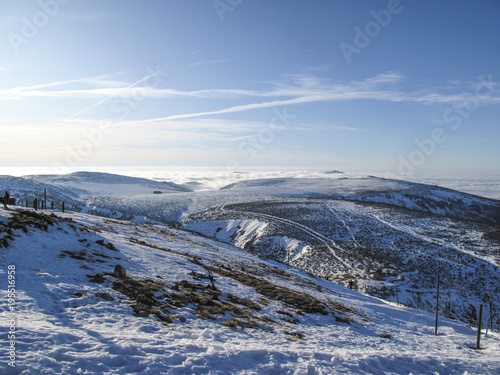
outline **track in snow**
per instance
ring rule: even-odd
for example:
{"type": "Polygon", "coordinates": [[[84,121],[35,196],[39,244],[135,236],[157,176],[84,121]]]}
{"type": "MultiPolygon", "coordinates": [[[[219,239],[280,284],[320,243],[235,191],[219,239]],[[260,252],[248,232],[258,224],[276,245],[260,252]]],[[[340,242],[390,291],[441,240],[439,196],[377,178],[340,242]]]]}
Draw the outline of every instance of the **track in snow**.
{"type": "Polygon", "coordinates": [[[337,255],[335,250],[330,244],[338,248],[343,251],[345,251],[332,240],[319,233],[308,227],[299,223],[286,219],[266,214],[246,211],[232,210],[226,209],[224,205],[220,206],[220,210],[230,213],[245,214],[251,216],[258,217],[279,222],[283,224],[291,226],[295,228],[303,231],[314,238],[321,242],[327,247],[334,258],[348,269],[353,270],[355,269],[346,263],[337,255]]]}

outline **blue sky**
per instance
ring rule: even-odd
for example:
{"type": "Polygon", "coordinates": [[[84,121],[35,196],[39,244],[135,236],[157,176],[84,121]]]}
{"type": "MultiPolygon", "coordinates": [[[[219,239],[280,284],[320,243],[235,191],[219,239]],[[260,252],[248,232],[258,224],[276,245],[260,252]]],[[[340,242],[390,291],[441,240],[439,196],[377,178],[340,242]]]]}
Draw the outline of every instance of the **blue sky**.
{"type": "Polygon", "coordinates": [[[0,3],[0,168],[40,167],[59,172],[93,168],[141,168],[202,167],[231,170],[263,168],[327,170],[332,169],[397,173],[500,173],[500,1],[346,1],[243,0],[87,1],[68,0],[10,1],[0,3]]]}

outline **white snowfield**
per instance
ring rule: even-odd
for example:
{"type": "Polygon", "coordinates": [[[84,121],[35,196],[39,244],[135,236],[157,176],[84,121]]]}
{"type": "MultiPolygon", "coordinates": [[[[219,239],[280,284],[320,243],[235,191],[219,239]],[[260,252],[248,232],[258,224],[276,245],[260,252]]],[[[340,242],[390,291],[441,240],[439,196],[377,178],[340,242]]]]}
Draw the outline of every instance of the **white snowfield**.
{"type": "MultiPolygon", "coordinates": [[[[8,245],[0,248],[0,324],[2,329],[0,373],[6,374],[353,374],[500,374],[500,335],[495,332],[482,333],[481,351],[471,349],[476,343],[476,331],[461,322],[439,316],[439,336],[434,336],[434,314],[403,307],[364,295],[273,261],[265,261],[235,247],[191,233],[163,226],[112,220],[73,212],[56,214],[71,221],[34,216],[33,222],[54,221],[39,229],[25,222],[26,234],[21,227],[9,233],[6,228],[12,227],[16,211],[0,209],[0,240],[5,239],[8,245]],[[126,269],[128,278],[140,281],[149,279],[148,285],[163,285],[163,289],[155,292],[151,313],[146,316],[134,316],[134,306],[138,302],[112,287],[120,280],[108,274],[118,263],[126,269]],[[327,314],[301,311],[294,305],[310,297],[324,308],[327,314]],[[8,271],[15,267],[15,303],[8,303],[8,271]],[[211,268],[218,293],[216,300],[211,302],[206,298],[211,281],[204,276],[211,268]],[[224,305],[234,309],[199,317],[204,307],[224,305]],[[9,358],[8,331],[15,333],[15,359],[9,358]],[[273,297],[276,290],[296,296],[298,300],[286,302],[282,297],[273,297]],[[102,283],[92,282],[88,275],[103,275],[102,283]],[[184,289],[196,284],[202,284],[204,288],[195,291],[184,289]],[[179,299],[177,304],[168,303],[176,293],[179,299]],[[171,312],[171,323],[162,319],[171,312]],[[10,323],[11,314],[16,314],[15,324],[10,323]]],[[[259,230],[259,223],[248,221],[245,230],[259,230]]]]}

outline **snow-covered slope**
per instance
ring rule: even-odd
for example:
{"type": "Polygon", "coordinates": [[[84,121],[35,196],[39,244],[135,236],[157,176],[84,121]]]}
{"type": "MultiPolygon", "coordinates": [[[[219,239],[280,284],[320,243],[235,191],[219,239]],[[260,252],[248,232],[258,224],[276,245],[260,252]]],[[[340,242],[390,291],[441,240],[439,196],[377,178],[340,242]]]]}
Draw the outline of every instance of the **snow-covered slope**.
{"type": "Polygon", "coordinates": [[[243,193],[245,191],[259,189],[266,192],[275,191],[274,195],[278,195],[282,197],[298,197],[340,199],[388,204],[429,213],[491,223],[500,223],[500,202],[496,200],[485,198],[440,187],[398,180],[384,179],[375,177],[367,178],[346,178],[322,179],[317,178],[301,179],[292,178],[252,180],[231,184],[223,189],[236,189],[243,193]]]}
{"type": "Polygon", "coordinates": [[[10,185],[31,183],[24,191],[28,195],[30,187],[53,186],[59,194],[74,197],[73,210],[136,222],[165,223],[193,231],[238,247],[260,256],[299,267],[315,275],[348,286],[350,281],[359,291],[425,310],[433,310],[435,280],[440,276],[448,307],[443,306],[443,313],[467,321],[475,319],[478,303],[489,303],[490,295],[496,305],[500,305],[500,233],[497,222],[500,202],[433,186],[369,177],[350,178],[340,173],[333,178],[287,178],[256,180],[237,183],[218,191],[153,194],[156,182],[104,174],[77,173],[69,176],[36,176],[19,180],[0,179],[0,185],[7,190],[10,185]]]}
{"type": "Polygon", "coordinates": [[[19,205],[25,205],[27,200],[31,208],[34,198],[43,199],[43,191],[46,190],[48,206],[53,201],[56,207],[61,209],[63,201],[67,208],[75,211],[88,210],[89,202],[98,199],[107,200],[129,198],[136,196],[150,196],[154,194],[188,192],[188,189],[169,182],[161,182],[140,178],[130,177],[106,173],[92,172],[76,172],[65,175],[36,175],[20,177],[0,176],[0,191],[8,191],[10,195],[16,198],[19,205]]]}
{"type": "Polygon", "coordinates": [[[163,193],[182,192],[190,191],[178,185],[168,182],[160,182],[142,178],[131,177],[113,174],[96,172],[75,172],[67,175],[44,175],[24,176],[25,179],[41,182],[65,189],[69,189],[91,195],[108,195],[130,196],[144,194],[151,194],[155,191],[163,193]]]}
{"type": "MultiPolygon", "coordinates": [[[[7,330],[15,335],[15,367],[11,367],[3,349],[0,374],[117,374],[130,373],[153,374],[254,374],[497,374],[500,370],[500,338],[497,333],[483,334],[481,352],[469,348],[475,345],[476,332],[462,323],[440,317],[439,336],[434,336],[434,315],[428,313],[390,304],[271,261],[264,261],[240,249],[183,231],[160,226],[118,221],[77,213],[51,215],[0,209],[0,283],[2,342],[7,343],[7,330]],[[13,270],[10,286],[15,285],[15,302],[7,303],[8,270],[13,270]],[[126,275],[113,271],[118,264],[124,267],[126,275]],[[16,314],[15,323],[9,324],[12,314],[16,314]]],[[[254,222],[247,222],[243,227],[248,231],[263,229],[254,222]]]]}
{"type": "Polygon", "coordinates": [[[20,177],[4,176],[0,176],[0,190],[2,193],[2,197],[5,190],[9,192],[10,196],[15,198],[18,206],[19,205],[25,206],[27,200],[31,207],[35,198],[42,199],[44,189],[46,189],[48,202],[56,202],[56,206],[60,207],[62,202],[65,202],[70,208],[77,209],[84,204],[80,195],[83,191],[80,189],[76,190],[56,186],[43,182],[43,178],[37,179],[28,179],[20,177]]]}
{"type": "Polygon", "coordinates": [[[353,287],[361,291],[425,310],[434,310],[436,279],[441,276],[441,289],[448,307],[443,306],[443,313],[465,320],[474,320],[478,304],[488,304],[491,297],[496,306],[500,305],[500,250],[499,231],[495,226],[463,220],[439,217],[397,207],[339,200],[303,200],[287,199],[219,206],[185,217],[183,227],[246,249],[264,258],[269,258],[304,269],[313,274],[347,286],[352,281],[353,287]]]}

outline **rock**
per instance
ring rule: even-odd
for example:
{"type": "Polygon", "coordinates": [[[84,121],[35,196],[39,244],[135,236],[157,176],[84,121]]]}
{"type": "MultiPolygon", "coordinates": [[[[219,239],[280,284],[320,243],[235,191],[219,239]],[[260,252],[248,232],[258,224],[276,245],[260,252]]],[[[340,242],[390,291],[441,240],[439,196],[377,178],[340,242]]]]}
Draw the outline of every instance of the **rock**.
{"type": "Polygon", "coordinates": [[[137,310],[135,315],[138,317],[149,317],[149,311],[139,309],[137,310]]]}
{"type": "Polygon", "coordinates": [[[191,298],[187,295],[183,295],[180,302],[184,304],[188,304],[192,302],[191,298]]]}
{"type": "Polygon", "coordinates": [[[98,273],[94,274],[96,275],[87,275],[88,278],[89,276],[89,282],[98,283],[104,283],[105,280],[103,275],[98,273]]]}
{"type": "Polygon", "coordinates": [[[118,264],[119,265],[116,265],[112,274],[115,277],[119,279],[123,279],[127,277],[125,268],[122,266],[118,264]]]}
{"type": "Polygon", "coordinates": [[[107,301],[113,301],[114,299],[115,298],[110,295],[111,294],[99,292],[94,294],[96,295],[96,296],[107,301]]]}
{"type": "Polygon", "coordinates": [[[137,297],[137,302],[144,305],[148,306],[152,306],[154,302],[153,300],[149,298],[145,295],[143,294],[139,294],[137,297]]]}

